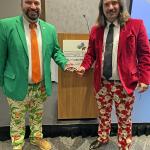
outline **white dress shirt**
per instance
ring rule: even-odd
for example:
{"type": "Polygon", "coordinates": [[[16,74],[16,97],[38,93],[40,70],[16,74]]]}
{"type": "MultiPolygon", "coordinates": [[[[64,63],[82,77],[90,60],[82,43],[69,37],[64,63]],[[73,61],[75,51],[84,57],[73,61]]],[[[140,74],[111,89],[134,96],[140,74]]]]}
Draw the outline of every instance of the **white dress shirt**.
{"type": "MultiPolygon", "coordinates": [[[[119,79],[117,63],[118,47],[119,40],[120,30],[120,26],[116,20],[114,23],[113,21],[114,27],[113,42],[112,58],[112,78],[111,76],[110,80],[121,80],[119,79]]],[[[105,27],[104,34],[103,47],[102,62],[102,76],[103,74],[103,67],[104,57],[105,51],[106,39],[109,29],[109,25],[112,23],[108,22],[107,21],[107,26],[105,27]]]]}
{"type": "MultiPolygon", "coordinates": [[[[29,63],[28,76],[28,83],[32,84],[33,83],[32,80],[32,66],[31,51],[31,41],[30,30],[29,25],[30,23],[24,18],[23,17],[23,22],[24,26],[25,34],[27,44],[28,52],[29,63]]],[[[40,65],[41,75],[42,79],[41,80],[43,79],[43,64],[42,49],[42,38],[40,26],[38,22],[37,23],[37,28],[35,29],[36,31],[38,43],[39,53],[40,61],[40,65]]]]}

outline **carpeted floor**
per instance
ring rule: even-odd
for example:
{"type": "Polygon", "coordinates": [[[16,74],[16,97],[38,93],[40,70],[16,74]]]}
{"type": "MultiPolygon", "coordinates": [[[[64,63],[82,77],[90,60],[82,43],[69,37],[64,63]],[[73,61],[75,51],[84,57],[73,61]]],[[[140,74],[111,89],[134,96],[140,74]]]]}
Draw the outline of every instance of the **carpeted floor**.
{"type": "MultiPolygon", "coordinates": [[[[95,140],[96,137],[88,137],[84,138],[80,137],[72,138],[74,139],[67,137],[59,137],[55,138],[47,138],[47,140],[51,142],[53,147],[52,150],[88,150],[89,148],[90,143],[94,140],[95,140]]],[[[137,137],[136,135],[133,139],[132,145],[130,150],[150,150],[150,136],[143,136],[137,137]]],[[[105,146],[100,148],[99,150],[118,150],[116,143],[117,139],[116,137],[111,137],[112,140],[105,146]]],[[[0,150],[12,150],[11,145],[10,139],[9,141],[0,142],[0,150]]],[[[38,150],[38,148],[37,147],[30,144],[28,139],[26,139],[26,142],[23,150],[38,150]]]]}

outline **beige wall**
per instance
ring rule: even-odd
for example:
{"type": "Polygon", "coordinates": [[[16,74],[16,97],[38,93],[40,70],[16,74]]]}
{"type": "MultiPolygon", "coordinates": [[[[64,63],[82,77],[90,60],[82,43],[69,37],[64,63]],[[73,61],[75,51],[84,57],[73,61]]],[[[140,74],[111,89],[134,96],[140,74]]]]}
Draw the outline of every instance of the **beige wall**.
{"type": "MultiPolygon", "coordinates": [[[[98,14],[98,8],[99,0],[45,0],[46,6],[46,20],[56,26],[58,32],[71,33],[88,33],[88,30],[85,19],[84,20],[83,14],[85,14],[89,23],[90,29],[93,24],[94,24],[98,14]]],[[[129,8],[129,4],[130,0],[127,0],[127,8],[129,8]]]]}
{"type": "Polygon", "coordinates": [[[20,0],[0,0],[1,4],[0,5],[0,18],[4,18],[13,16],[20,15],[21,14],[20,5],[20,0]]]}
{"type": "MultiPolygon", "coordinates": [[[[88,33],[88,29],[87,27],[85,17],[84,19],[83,14],[85,14],[88,21],[90,27],[93,25],[96,19],[98,12],[98,6],[99,0],[45,0],[46,18],[47,21],[55,25],[57,29],[58,32],[71,33],[88,33]]],[[[1,1],[0,10],[0,18],[4,18],[13,16],[20,15],[21,14],[20,3],[21,0],[0,0],[1,1]]],[[[129,4],[130,0],[127,0],[127,4],[129,7],[129,4]]]]}

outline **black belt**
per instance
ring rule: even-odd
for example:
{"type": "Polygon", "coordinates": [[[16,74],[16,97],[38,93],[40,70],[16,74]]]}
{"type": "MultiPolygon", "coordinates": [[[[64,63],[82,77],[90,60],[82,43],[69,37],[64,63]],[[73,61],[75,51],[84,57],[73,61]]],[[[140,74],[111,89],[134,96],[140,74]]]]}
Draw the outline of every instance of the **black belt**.
{"type": "Polygon", "coordinates": [[[106,80],[109,82],[120,82],[120,80],[106,80]]]}
{"type": "Polygon", "coordinates": [[[120,82],[120,80],[108,80],[103,78],[101,79],[109,82],[120,82]]]}

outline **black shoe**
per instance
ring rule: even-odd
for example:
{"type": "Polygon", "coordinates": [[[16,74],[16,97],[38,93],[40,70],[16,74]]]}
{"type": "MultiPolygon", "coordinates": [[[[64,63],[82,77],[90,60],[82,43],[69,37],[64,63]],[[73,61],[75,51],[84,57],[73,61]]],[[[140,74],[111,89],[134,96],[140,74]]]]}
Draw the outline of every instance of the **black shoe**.
{"type": "Polygon", "coordinates": [[[108,143],[103,143],[97,140],[93,141],[95,142],[92,142],[89,148],[89,150],[96,149],[102,146],[103,145],[105,145],[109,143],[107,142],[108,143]]]}

